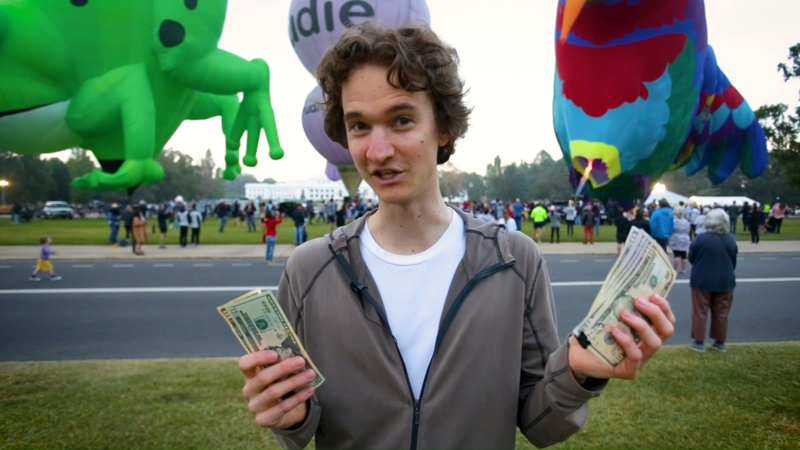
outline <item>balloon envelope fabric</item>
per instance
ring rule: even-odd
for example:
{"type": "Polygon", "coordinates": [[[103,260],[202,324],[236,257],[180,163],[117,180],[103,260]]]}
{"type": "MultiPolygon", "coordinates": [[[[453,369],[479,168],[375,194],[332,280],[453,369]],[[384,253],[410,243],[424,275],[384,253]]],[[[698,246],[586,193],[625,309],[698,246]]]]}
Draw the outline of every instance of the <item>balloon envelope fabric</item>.
{"type": "Polygon", "coordinates": [[[264,60],[248,61],[217,48],[227,9],[227,0],[177,1],[150,0],[136,1],[74,0],[65,1],[0,0],[0,148],[20,154],[50,153],[73,147],[81,147],[92,151],[103,167],[73,180],[73,187],[94,190],[127,190],[161,181],[165,173],[156,159],[163,147],[184,120],[201,120],[221,115],[226,146],[225,179],[234,179],[241,170],[239,163],[239,143],[246,130],[248,135],[245,165],[254,166],[260,131],[265,130],[273,160],[282,157],[269,91],[270,69],[264,60]],[[237,93],[244,93],[241,103],[237,93]]]}
{"type": "Polygon", "coordinates": [[[559,0],[555,37],[556,59],[553,112],[555,132],[566,161],[572,171],[571,182],[579,186],[581,178],[588,178],[586,193],[596,198],[628,200],[645,197],[649,192],[650,182],[667,171],[684,167],[690,176],[705,168],[712,183],[721,183],[738,167],[749,177],[759,176],[767,166],[766,137],[752,110],[717,65],[713,49],[708,44],[704,4],[703,0],[559,0]]]}
{"type": "Polygon", "coordinates": [[[293,0],[290,6],[289,34],[292,45],[301,62],[310,73],[314,74],[325,52],[335,44],[348,27],[368,21],[374,21],[392,27],[422,22],[430,24],[430,13],[425,0],[293,0]]]}

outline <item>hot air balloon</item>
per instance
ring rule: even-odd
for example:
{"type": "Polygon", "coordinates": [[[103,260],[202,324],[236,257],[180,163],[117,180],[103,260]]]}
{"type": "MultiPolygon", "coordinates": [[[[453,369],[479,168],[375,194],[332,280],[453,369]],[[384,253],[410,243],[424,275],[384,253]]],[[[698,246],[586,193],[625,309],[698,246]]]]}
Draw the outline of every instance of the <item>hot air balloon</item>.
{"type": "Polygon", "coordinates": [[[720,183],[733,173],[737,166],[749,177],[759,176],[767,166],[767,152],[765,135],[752,110],[717,65],[713,49],[708,44],[704,0],[559,0],[556,34],[556,70],[553,111],[555,132],[566,161],[571,169],[571,181],[580,187],[588,181],[586,193],[598,199],[630,200],[644,197],[651,182],[667,171],[684,167],[690,176],[706,167],[711,182],[720,183]]]}
{"type": "MultiPolygon", "coordinates": [[[[330,0],[326,1],[310,0],[293,0],[290,7],[289,35],[294,49],[299,58],[308,71],[314,74],[319,63],[327,50],[332,47],[350,26],[372,20],[391,27],[420,23],[430,24],[430,14],[425,0],[330,0]]],[[[307,97],[303,110],[303,126],[307,137],[316,150],[327,160],[326,175],[333,181],[342,180],[351,196],[355,196],[361,180],[348,150],[331,140],[324,132],[324,115],[319,106],[323,100],[321,88],[317,87],[307,97]]]]}

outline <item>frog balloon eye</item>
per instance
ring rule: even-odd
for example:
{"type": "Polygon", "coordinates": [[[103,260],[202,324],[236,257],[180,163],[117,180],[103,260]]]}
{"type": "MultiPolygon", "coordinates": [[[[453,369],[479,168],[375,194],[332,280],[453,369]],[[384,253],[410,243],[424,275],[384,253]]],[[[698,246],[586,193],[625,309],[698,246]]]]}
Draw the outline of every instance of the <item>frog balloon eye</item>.
{"type": "Polygon", "coordinates": [[[183,0],[185,1],[185,5],[187,9],[192,10],[196,9],[198,4],[198,0],[183,0]]]}
{"type": "Polygon", "coordinates": [[[80,7],[85,6],[88,2],[88,0],[70,0],[70,2],[73,6],[80,7]]]}
{"type": "Polygon", "coordinates": [[[185,38],[186,33],[184,27],[178,22],[170,20],[166,20],[162,22],[159,31],[159,38],[161,42],[165,47],[169,48],[177,46],[182,43],[185,38]]]}

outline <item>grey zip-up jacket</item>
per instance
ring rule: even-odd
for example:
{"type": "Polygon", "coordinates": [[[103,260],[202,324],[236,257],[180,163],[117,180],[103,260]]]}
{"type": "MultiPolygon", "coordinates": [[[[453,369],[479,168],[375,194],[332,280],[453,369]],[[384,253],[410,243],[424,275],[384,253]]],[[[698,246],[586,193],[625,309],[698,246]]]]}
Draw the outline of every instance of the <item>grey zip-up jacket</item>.
{"type": "Polygon", "coordinates": [[[508,233],[504,227],[480,221],[457,210],[466,227],[466,252],[452,280],[440,280],[450,284],[440,322],[434,353],[424,380],[419,400],[414,399],[402,357],[387,322],[379,291],[361,256],[359,235],[369,214],[344,227],[296,248],[280,281],[278,298],[314,363],[326,378],[310,401],[306,421],[288,430],[274,430],[279,442],[287,448],[304,448],[315,435],[317,448],[514,448],[517,426],[535,446],[544,447],[564,440],[581,429],[588,416],[588,400],[599,395],[606,381],[594,380],[589,391],[577,383],[568,364],[568,343],[559,344],[552,290],[541,253],[532,240],[520,232],[508,233]]]}

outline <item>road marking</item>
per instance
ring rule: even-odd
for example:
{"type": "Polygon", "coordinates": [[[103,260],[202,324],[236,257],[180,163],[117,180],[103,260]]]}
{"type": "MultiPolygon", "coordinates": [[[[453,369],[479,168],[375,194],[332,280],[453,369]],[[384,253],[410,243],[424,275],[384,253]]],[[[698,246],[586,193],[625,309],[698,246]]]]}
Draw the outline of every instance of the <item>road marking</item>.
{"type": "Polygon", "coordinates": [[[167,267],[174,267],[174,264],[170,263],[155,263],[154,262],[153,267],[158,267],[162,268],[167,267]]]}
{"type": "Polygon", "coordinates": [[[117,268],[130,268],[135,266],[132,264],[113,264],[112,267],[117,268]]]}
{"type": "Polygon", "coordinates": [[[9,269],[13,267],[9,265],[0,265],[0,269],[9,269]]]}
{"type": "MultiPolygon", "coordinates": [[[[16,289],[0,290],[0,295],[43,294],[114,294],[137,293],[184,293],[207,292],[234,292],[251,291],[256,289],[271,290],[277,290],[279,286],[210,286],[208,287],[161,287],[117,288],[78,288],[56,289],[16,289]]],[[[754,278],[736,279],[737,283],[767,283],[790,282],[800,282],[800,276],[790,278],[754,278]]],[[[601,286],[604,281],[573,281],[569,282],[551,282],[552,287],[572,287],[601,286]]],[[[689,284],[689,279],[676,280],[676,284],[684,285],[689,284]]]]}
{"type": "Polygon", "coordinates": [[[252,266],[252,263],[232,263],[231,265],[234,267],[248,267],[252,266]]]}
{"type": "Polygon", "coordinates": [[[194,263],[193,266],[196,267],[212,267],[215,265],[212,263],[194,263]]]}
{"type": "Polygon", "coordinates": [[[612,259],[595,259],[594,262],[599,263],[611,262],[614,260],[612,259]]]}
{"type": "Polygon", "coordinates": [[[561,260],[561,263],[578,263],[581,261],[579,260],[561,260]]]}
{"type": "Polygon", "coordinates": [[[74,264],[70,267],[75,268],[92,268],[93,266],[93,264],[74,264]]]}
{"type": "Polygon", "coordinates": [[[758,259],[763,260],[777,260],[777,258],[773,257],[761,257],[758,259]]]}

